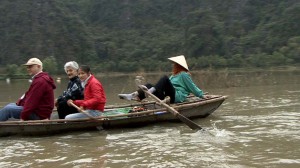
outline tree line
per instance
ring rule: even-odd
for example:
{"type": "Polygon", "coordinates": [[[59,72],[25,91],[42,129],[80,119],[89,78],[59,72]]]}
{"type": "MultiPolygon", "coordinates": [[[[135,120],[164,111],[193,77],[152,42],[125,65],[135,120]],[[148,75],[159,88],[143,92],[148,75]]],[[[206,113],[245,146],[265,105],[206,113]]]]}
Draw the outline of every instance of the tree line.
{"type": "Polygon", "coordinates": [[[296,0],[274,0],[270,1],[252,0],[229,0],[225,1],[213,0],[145,0],[140,1],[130,0],[55,0],[51,1],[39,0],[1,0],[0,5],[0,64],[10,73],[24,73],[17,67],[32,57],[37,57],[45,61],[47,70],[53,73],[63,73],[63,66],[65,62],[73,60],[81,64],[88,64],[97,72],[123,72],[146,71],[169,71],[170,67],[166,58],[182,54],[186,55],[190,68],[194,70],[206,68],[245,67],[263,67],[300,64],[300,40],[300,2],[296,0]]]}

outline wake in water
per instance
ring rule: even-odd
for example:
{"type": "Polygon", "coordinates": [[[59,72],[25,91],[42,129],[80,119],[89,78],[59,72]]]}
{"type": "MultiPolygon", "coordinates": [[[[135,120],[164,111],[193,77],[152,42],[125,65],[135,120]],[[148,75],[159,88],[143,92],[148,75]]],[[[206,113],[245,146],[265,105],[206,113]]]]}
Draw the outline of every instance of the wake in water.
{"type": "Polygon", "coordinates": [[[300,90],[297,90],[293,91],[287,90],[288,93],[300,93],[300,90]]]}
{"type": "Polygon", "coordinates": [[[208,129],[200,130],[194,133],[190,133],[192,134],[190,135],[193,142],[205,142],[212,143],[210,142],[217,143],[225,143],[230,141],[232,136],[234,136],[235,135],[227,130],[218,128],[216,125],[216,122],[214,122],[211,129],[208,129]]]}

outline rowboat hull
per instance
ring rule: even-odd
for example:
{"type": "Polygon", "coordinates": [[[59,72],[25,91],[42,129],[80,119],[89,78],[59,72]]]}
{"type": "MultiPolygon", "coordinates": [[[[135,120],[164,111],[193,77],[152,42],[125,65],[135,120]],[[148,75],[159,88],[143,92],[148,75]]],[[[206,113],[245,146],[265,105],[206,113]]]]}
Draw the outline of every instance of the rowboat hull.
{"type": "MultiPolygon", "coordinates": [[[[121,115],[117,115],[105,117],[101,117],[96,120],[91,119],[65,120],[52,119],[50,120],[26,121],[21,122],[17,121],[12,121],[0,122],[0,136],[17,135],[50,135],[60,133],[64,133],[72,131],[92,130],[103,129],[117,128],[132,127],[139,127],[144,125],[151,124],[159,122],[172,121],[178,121],[177,117],[170,113],[164,108],[154,102],[153,103],[143,104],[133,104],[122,107],[131,107],[142,106],[148,110],[134,113],[130,113],[121,115]]],[[[228,97],[224,96],[214,96],[208,100],[198,100],[186,103],[175,104],[171,106],[178,111],[183,115],[191,119],[196,118],[204,118],[208,116],[214,112],[224,101],[228,97]]],[[[108,107],[107,105],[107,110],[112,110],[121,108],[121,106],[108,107]]]]}

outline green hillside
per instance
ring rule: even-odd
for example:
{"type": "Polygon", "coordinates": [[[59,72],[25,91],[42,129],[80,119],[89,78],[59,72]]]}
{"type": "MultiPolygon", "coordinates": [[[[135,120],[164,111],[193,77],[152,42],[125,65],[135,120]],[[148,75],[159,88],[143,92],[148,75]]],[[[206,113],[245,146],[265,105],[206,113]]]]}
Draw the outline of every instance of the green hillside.
{"type": "Polygon", "coordinates": [[[104,72],[161,71],[167,71],[170,67],[166,59],[168,57],[183,54],[187,56],[191,69],[253,66],[258,67],[300,64],[300,0],[228,0],[224,1],[216,0],[13,0],[0,0],[0,65],[4,67],[21,64],[31,57],[38,57],[45,61],[49,70],[62,71],[62,67],[66,61],[74,60],[82,64],[88,64],[98,71],[104,72]]]}

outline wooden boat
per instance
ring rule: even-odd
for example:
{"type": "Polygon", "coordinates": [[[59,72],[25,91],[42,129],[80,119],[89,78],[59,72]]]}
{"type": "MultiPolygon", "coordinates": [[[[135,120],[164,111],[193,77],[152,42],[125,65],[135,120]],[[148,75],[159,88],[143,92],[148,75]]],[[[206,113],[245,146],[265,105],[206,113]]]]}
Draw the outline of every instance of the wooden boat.
{"type": "MultiPolygon", "coordinates": [[[[113,106],[106,106],[104,115],[95,119],[89,119],[91,118],[71,120],[55,119],[54,117],[50,120],[18,121],[10,121],[0,122],[0,136],[17,135],[50,135],[60,133],[64,133],[72,131],[87,130],[97,130],[97,128],[109,129],[112,128],[137,127],[153,123],[178,120],[174,115],[168,112],[166,108],[153,101],[148,102],[134,103],[133,104],[113,106]]],[[[173,104],[171,106],[185,116],[191,119],[196,118],[205,118],[214,112],[223,102],[228,97],[224,96],[212,95],[210,99],[200,99],[192,96],[188,101],[183,103],[173,104]]]]}

